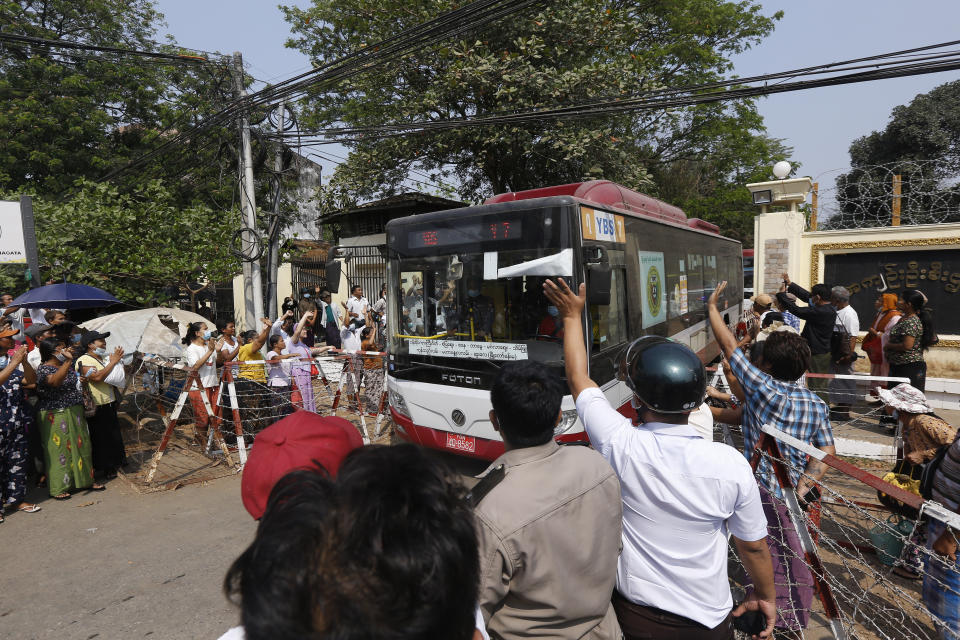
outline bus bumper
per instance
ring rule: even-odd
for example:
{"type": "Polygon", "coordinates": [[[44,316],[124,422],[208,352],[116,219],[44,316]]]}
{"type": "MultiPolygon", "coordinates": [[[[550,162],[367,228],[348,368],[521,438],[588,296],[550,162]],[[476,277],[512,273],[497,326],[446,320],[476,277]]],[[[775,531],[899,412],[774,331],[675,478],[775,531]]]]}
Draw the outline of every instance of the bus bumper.
{"type": "MultiPolygon", "coordinates": [[[[447,446],[447,431],[417,425],[409,418],[397,412],[390,406],[390,414],[396,426],[395,434],[403,440],[429,448],[444,451],[458,455],[489,461],[493,461],[505,452],[503,441],[474,437],[475,448],[472,452],[447,446]]],[[[572,443],[589,443],[586,434],[581,431],[574,433],[561,435],[556,438],[557,442],[572,443]]]]}

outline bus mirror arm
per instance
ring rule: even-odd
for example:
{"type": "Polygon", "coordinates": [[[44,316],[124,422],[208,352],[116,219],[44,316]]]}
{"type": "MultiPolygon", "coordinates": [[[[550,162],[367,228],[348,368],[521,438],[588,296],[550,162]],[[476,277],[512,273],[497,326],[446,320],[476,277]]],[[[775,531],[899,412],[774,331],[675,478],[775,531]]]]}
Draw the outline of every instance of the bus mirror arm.
{"type": "Polygon", "coordinates": [[[583,258],[586,269],[586,283],[587,305],[591,306],[595,305],[606,306],[610,305],[611,289],[611,272],[607,250],[602,244],[584,244],[583,249],[583,258]]]}

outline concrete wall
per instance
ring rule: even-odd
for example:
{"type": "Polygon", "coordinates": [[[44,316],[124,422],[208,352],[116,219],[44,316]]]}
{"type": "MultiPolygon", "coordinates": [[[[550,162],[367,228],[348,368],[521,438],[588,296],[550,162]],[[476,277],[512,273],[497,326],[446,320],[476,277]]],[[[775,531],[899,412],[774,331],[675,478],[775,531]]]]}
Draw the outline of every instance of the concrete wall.
{"type": "MultiPolygon", "coordinates": [[[[234,277],[233,284],[234,319],[238,332],[250,329],[259,329],[259,323],[253,327],[247,327],[245,321],[245,291],[242,273],[234,277]]],[[[288,263],[281,263],[278,268],[277,287],[277,310],[281,308],[284,298],[293,295],[292,286],[292,265],[288,263]]],[[[267,274],[262,272],[262,277],[266,280],[267,274]]],[[[263,311],[266,315],[267,308],[263,311]]],[[[265,299],[265,308],[267,303],[265,299]]]]}
{"type": "MultiPolygon", "coordinates": [[[[836,231],[804,231],[805,219],[801,213],[775,212],[755,216],[755,293],[775,293],[781,284],[780,274],[787,271],[793,281],[807,289],[819,282],[824,271],[824,262],[827,255],[877,251],[910,251],[920,247],[924,249],[955,248],[960,244],[960,223],[871,228],[836,231]]],[[[960,379],[960,336],[940,334],[940,344],[930,349],[925,356],[928,368],[928,378],[943,378],[960,379]]],[[[859,366],[869,370],[862,358],[859,366]]]]}

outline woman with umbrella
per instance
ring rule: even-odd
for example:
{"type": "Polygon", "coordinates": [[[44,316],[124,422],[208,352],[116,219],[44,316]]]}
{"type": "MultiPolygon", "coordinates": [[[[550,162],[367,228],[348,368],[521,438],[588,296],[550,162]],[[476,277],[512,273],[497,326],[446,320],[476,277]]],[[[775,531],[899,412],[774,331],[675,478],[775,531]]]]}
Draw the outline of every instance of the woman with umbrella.
{"type": "Polygon", "coordinates": [[[71,490],[81,489],[104,490],[105,486],[94,482],[90,433],[83,411],[83,399],[79,384],[79,378],[73,367],[73,355],[62,340],[54,337],[40,341],[39,347],[42,363],[37,371],[37,388],[39,399],[40,430],[43,443],[50,495],[57,500],[69,499],[71,490]]]}
{"type": "Polygon", "coordinates": [[[26,494],[26,472],[29,459],[28,450],[27,429],[32,427],[32,409],[25,399],[25,389],[34,386],[36,381],[34,371],[25,361],[27,349],[24,345],[7,355],[14,344],[13,336],[17,334],[16,328],[0,332],[0,377],[0,506],[0,523],[3,522],[2,508],[14,507],[23,512],[32,513],[39,510],[38,506],[22,501],[26,494]],[[23,362],[23,371],[18,370],[23,362]]]}
{"type": "Polygon", "coordinates": [[[92,442],[93,465],[96,473],[104,476],[108,479],[116,477],[117,471],[126,461],[125,450],[117,414],[117,394],[112,385],[106,382],[107,378],[120,363],[124,353],[122,347],[116,347],[108,359],[105,339],[110,336],[110,332],[102,333],[95,331],[89,331],[82,334],[80,344],[85,352],[77,361],[78,369],[87,382],[91,398],[96,406],[96,413],[88,419],[92,442]]]}

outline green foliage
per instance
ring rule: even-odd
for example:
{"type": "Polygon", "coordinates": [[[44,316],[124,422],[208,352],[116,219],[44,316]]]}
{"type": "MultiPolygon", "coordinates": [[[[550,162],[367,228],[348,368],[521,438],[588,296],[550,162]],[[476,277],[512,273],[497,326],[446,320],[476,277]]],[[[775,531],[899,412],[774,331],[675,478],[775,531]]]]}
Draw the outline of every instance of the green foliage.
{"type": "MultiPolygon", "coordinates": [[[[315,129],[340,123],[353,126],[477,116],[596,100],[608,102],[654,89],[692,85],[722,79],[730,69],[729,57],[762,40],[780,16],[764,17],[758,4],[747,1],[693,0],[653,3],[623,3],[610,0],[558,0],[539,12],[514,16],[484,33],[454,42],[442,42],[389,65],[381,65],[308,100],[300,124],[315,129]]],[[[397,193],[411,168],[457,183],[459,198],[476,202],[493,193],[602,178],[648,192],[673,163],[714,156],[712,174],[729,173],[734,165],[758,166],[756,138],[764,132],[753,101],[688,109],[573,119],[512,126],[492,126],[352,141],[349,161],[339,166],[320,196],[327,210],[397,193]]],[[[314,0],[310,8],[282,7],[295,35],[287,42],[321,64],[390,36],[454,7],[454,0],[314,0]]]]}
{"type": "Polygon", "coordinates": [[[122,300],[134,304],[149,305],[175,298],[181,289],[200,280],[222,281],[239,272],[240,263],[232,254],[226,241],[239,225],[239,211],[227,215],[202,205],[181,207],[173,194],[158,181],[148,181],[130,192],[108,184],[82,183],[76,195],[66,201],[35,199],[34,204],[41,269],[47,274],[103,288],[122,300]]]}
{"type": "Polygon", "coordinates": [[[823,228],[840,228],[885,226],[891,224],[892,176],[900,174],[902,181],[902,224],[916,224],[960,221],[960,188],[956,187],[960,173],[960,80],[940,85],[928,93],[918,95],[908,104],[895,107],[886,128],[854,140],[850,147],[851,170],[836,179],[838,211],[823,228]]]}
{"type": "MultiPolygon", "coordinates": [[[[0,189],[58,195],[71,189],[76,179],[96,179],[165,141],[172,132],[181,130],[215,109],[216,98],[224,88],[233,92],[225,70],[215,65],[165,61],[122,54],[53,49],[40,46],[3,43],[0,52],[0,189]]],[[[0,23],[6,33],[110,47],[179,53],[175,45],[160,46],[153,40],[162,19],[151,0],[0,0],[0,23]]],[[[213,131],[194,147],[169,156],[161,166],[179,200],[184,203],[219,194],[218,168],[210,161],[217,152],[219,131],[213,131]]],[[[118,183],[128,186],[138,183],[143,175],[138,171],[124,176],[118,183]]]]}

